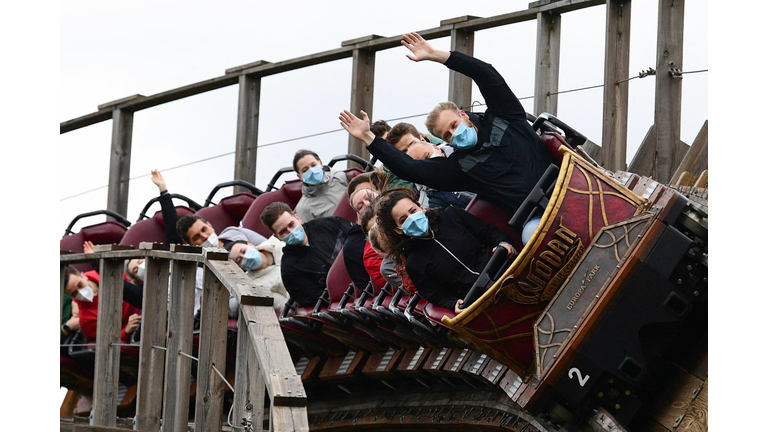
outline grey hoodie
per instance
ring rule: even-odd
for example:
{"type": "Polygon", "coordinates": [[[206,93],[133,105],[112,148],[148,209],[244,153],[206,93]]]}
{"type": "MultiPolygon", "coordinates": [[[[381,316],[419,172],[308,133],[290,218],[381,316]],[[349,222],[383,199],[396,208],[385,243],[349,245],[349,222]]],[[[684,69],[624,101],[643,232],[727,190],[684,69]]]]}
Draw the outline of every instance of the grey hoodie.
{"type": "Polygon", "coordinates": [[[303,223],[318,218],[330,216],[332,215],[337,205],[345,195],[348,183],[346,174],[342,171],[336,171],[332,169],[328,169],[324,174],[322,183],[315,185],[302,184],[302,197],[296,206],[295,210],[303,223]]]}

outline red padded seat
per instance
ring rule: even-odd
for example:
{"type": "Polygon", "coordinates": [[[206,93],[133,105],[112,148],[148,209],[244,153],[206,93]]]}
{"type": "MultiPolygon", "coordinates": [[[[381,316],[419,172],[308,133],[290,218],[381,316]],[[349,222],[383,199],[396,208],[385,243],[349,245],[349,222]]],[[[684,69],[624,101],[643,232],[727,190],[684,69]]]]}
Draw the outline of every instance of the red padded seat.
{"type": "Polygon", "coordinates": [[[333,213],[334,216],[338,216],[343,218],[351,222],[356,223],[358,216],[349,204],[349,199],[347,193],[345,192],[343,197],[337,205],[333,213]]]}
{"type": "MultiPolygon", "coordinates": [[[[128,229],[123,225],[114,221],[105,222],[85,227],[80,230],[80,232],[69,235],[60,240],[60,250],[76,253],[83,253],[83,243],[90,240],[94,245],[105,244],[116,244],[120,242],[128,229]]],[[[86,271],[95,270],[90,263],[83,263],[72,265],[77,269],[84,272],[86,271]]]]}
{"type": "Polygon", "coordinates": [[[497,206],[489,201],[483,199],[477,196],[467,206],[466,211],[487,223],[492,225],[512,238],[512,244],[517,251],[521,251],[523,246],[520,233],[518,233],[511,228],[508,223],[511,217],[497,206]]]}
{"type": "Polygon", "coordinates": [[[338,303],[342,298],[347,289],[352,282],[350,277],[348,274],[344,261],[343,250],[341,250],[337,256],[328,273],[326,283],[329,293],[329,299],[331,303],[338,303]]]}
{"type": "MultiPolygon", "coordinates": [[[[124,245],[131,245],[135,248],[138,248],[141,242],[146,242],[165,243],[165,226],[161,211],[157,211],[151,218],[140,221],[132,225],[125,234],[119,244],[124,245]]],[[[194,214],[193,210],[185,206],[176,206],[176,210],[179,218],[188,215],[194,214]]],[[[168,227],[174,231],[177,227],[168,227]]]]}
{"type": "Polygon", "coordinates": [[[424,315],[431,321],[443,327],[449,328],[442,323],[442,317],[447,316],[450,318],[454,318],[456,315],[454,311],[443,307],[437,306],[429,302],[424,309],[424,315]]]}
{"type": "Polygon", "coordinates": [[[250,229],[262,235],[267,238],[272,235],[271,231],[261,223],[260,216],[264,209],[270,204],[274,202],[282,202],[286,204],[291,208],[294,209],[301,197],[301,181],[297,179],[285,183],[280,189],[262,194],[255,199],[242,219],[243,227],[250,229]]]}
{"type": "Polygon", "coordinates": [[[196,214],[204,218],[212,224],[216,233],[221,233],[226,227],[238,226],[245,215],[256,198],[256,196],[250,193],[239,193],[237,194],[223,198],[218,204],[199,210],[196,214]]]}
{"type": "Polygon", "coordinates": [[[554,157],[558,164],[561,164],[563,159],[563,154],[559,150],[560,146],[564,146],[572,151],[574,149],[565,141],[563,137],[556,133],[552,132],[544,132],[540,137],[543,143],[547,148],[552,156],[554,157]]]}

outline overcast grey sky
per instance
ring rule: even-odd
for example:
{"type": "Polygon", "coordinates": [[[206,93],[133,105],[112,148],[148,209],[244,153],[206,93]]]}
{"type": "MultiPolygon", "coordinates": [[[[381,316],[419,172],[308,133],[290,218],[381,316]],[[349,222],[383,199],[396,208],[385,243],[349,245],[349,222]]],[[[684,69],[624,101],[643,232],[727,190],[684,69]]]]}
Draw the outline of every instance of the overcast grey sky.
{"type": "MultiPolygon", "coordinates": [[[[93,112],[99,104],[136,94],[150,95],[221,75],[228,68],[262,59],[275,62],[339,47],[341,41],[372,34],[391,36],[438,26],[440,20],[466,15],[485,17],[526,9],[529,1],[474,2],[443,0],[405,3],[308,1],[128,2],[74,1],[61,8],[60,51],[60,122],[93,112]]],[[[127,219],[135,221],[142,206],[158,192],[148,177],[149,170],[168,168],[234,151],[237,107],[237,85],[135,113],[131,177],[147,176],[131,181],[127,219]]],[[[337,113],[350,105],[351,58],[262,79],[259,145],[340,128],[337,113]]],[[[426,113],[437,103],[447,98],[448,70],[440,64],[412,62],[405,58],[406,48],[400,47],[377,53],[373,121],[426,113]]],[[[565,14],[562,18],[560,91],[595,85],[603,82],[605,5],[565,14]]],[[[478,32],[475,39],[475,56],[495,65],[519,98],[533,95],[536,24],[531,21],[478,32]]],[[[60,200],[107,184],[111,120],[60,136],[61,163],[88,167],[60,178],[60,200]]],[[[302,147],[316,150],[325,161],[346,152],[347,132],[343,131],[259,149],[256,184],[263,189],[277,168],[290,165],[293,153],[302,147]]],[[[182,193],[201,203],[214,185],[233,178],[234,154],[163,173],[171,192],[182,193]]],[[[655,65],[658,0],[632,3],[630,76],[655,65]]],[[[602,88],[559,95],[558,116],[597,143],[601,140],[602,88]]],[[[683,70],[708,69],[707,1],[688,1],[686,7],[683,70]]],[[[681,139],[690,144],[708,115],[708,72],[684,77],[681,139]]],[[[629,161],[653,121],[654,78],[630,81],[629,161]]],[[[107,192],[105,188],[60,202],[59,224],[62,231],[75,214],[105,208],[107,192]]],[[[449,37],[431,41],[438,48],[449,49],[449,37]]],[[[423,130],[424,116],[408,120],[423,130]]],[[[104,220],[100,217],[78,224],[76,228],[104,220]]],[[[472,100],[483,101],[475,86],[472,100]]],[[[523,105],[532,112],[532,100],[523,100],[523,105]]],[[[227,188],[217,198],[231,193],[227,188]]]]}

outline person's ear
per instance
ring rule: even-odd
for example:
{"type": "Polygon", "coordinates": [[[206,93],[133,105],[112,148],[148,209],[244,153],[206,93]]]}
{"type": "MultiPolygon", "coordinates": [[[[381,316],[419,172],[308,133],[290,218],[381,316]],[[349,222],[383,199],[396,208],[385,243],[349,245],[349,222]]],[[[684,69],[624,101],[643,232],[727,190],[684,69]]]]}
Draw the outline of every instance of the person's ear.
{"type": "Polygon", "coordinates": [[[403,234],[404,234],[403,230],[399,227],[395,226],[394,229],[395,232],[402,235],[403,234]]]}
{"type": "Polygon", "coordinates": [[[296,212],[294,212],[294,216],[297,220],[299,224],[303,224],[299,216],[296,212]]]}
{"type": "Polygon", "coordinates": [[[419,137],[422,142],[428,142],[428,141],[425,136],[420,134],[419,137]]]}

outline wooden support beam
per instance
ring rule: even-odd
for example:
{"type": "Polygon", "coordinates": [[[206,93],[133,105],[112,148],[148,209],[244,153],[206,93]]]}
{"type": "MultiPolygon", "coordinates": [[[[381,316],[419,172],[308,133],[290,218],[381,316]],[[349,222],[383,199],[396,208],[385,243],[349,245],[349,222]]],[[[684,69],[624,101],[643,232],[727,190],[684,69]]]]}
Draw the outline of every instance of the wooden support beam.
{"type": "Polygon", "coordinates": [[[167,432],[187,432],[190,384],[191,359],[178,353],[192,354],[193,330],[193,319],[195,296],[195,286],[197,266],[196,262],[174,261],[172,263],[172,278],[168,324],[165,385],[163,409],[163,430],[167,432]]]}
{"type": "MultiPolygon", "coordinates": [[[[353,52],[353,62],[350,110],[354,115],[360,117],[360,110],[366,111],[371,121],[375,120],[372,112],[374,91],[375,51],[362,49],[355,49],[353,52]]],[[[348,142],[348,153],[360,156],[365,159],[369,159],[370,155],[365,147],[364,143],[350,135],[348,142]]],[[[348,167],[358,166],[358,164],[352,162],[348,162],[348,167]]]]}
{"type": "Polygon", "coordinates": [[[684,170],[673,184],[675,186],[691,186],[696,181],[696,177],[691,173],[684,170]]]}
{"type": "Polygon", "coordinates": [[[705,121],[699,132],[674,173],[673,178],[678,178],[683,171],[687,171],[696,176],[708,168],[708,121],[705,121]]]}
{"type": "Polygon", "coordinates": [[[119,370],[120,358],[120,347],[111,344],[121,344],[122,316],[123,268],[123,261],[102,259],[100,263],[100,278],[98,294],[98,308],[94,381],[93,396],[93,425],[114,427],[116,423],[119,370]]]}
{"type": "Polygon", "coordinates": [[[708,186],[708,170],[704,170],[699,176],[693,186],[693,187],[698,188],[707,188],[708,186]]]}
{"type": "MultiPolygon", "coordinates": [[[[449,70],[449,85],[448,100],[455,103],[461,110],[470,111],[472,104],[472,99],[471,95],[472,87],[472,78],[453,70],[449,70]]],[[[454,29],[451,30],[451,51],[457,51],[472,56],[474,51],[474,31],[468,30],[454,29]]]]}
{"type": "Polygon", "coordinates": [[[654,164],[655,144],[656,138],[655,125],[651,125],[641,144],[628,167],[627,171],[643,176],[650,176],[652,173],[654,164]]]}
{"type": "Polygon", "coordinates": [[[224,74],[238,74],[243,71],[256,67],[264,65],[271,64],[272,63],[267,61],[261,60],[242,65],[226,69],[224,74]]]}
{"type": "Polygon", "coordinates": [[[341,46],[344,47],[350,46],[354,46],[361,43],[383,38],[384,37],[379,35],[373,34],[341,42],[341,46]]]}
{"type": "Polygon", "coordinates": [[[561,24],[561,16],[553,12],[538,12],[537,17],[536,66],[535,73],[534,106],[534,115],[538,116],[545,111],[556,116],[557,112],[557,98],[559,75],[559,59],[561,24]]]}
{"type": "Polygon", "coordinates": [[[608,0],[606,8],[606,32],[605,55],[603,119],[602,137],[603,159],[596,159],[605,168],[612,171],[625,170],[627,166],[627,130],[629,82],[615,84],[621,80],[627,79],[629,75],[631,0],[608,0]]]}
{"type": "Polygon", "coordinates": [[[200,332],[198,354],[197,382],[195,412],[195,432],[220,430],[223,407],[225,384],[221,377],[211,367],[215,366],[222,375],[226,375],[226,348],[229,293],[207,266],[204,271],[200,332]]]}
{"type": "Polygon", "coordinates": [[[113,101],[98,105],[97,109],[100,111],[105,110],[112,110],[124,103],[135,101],[146,98],[146,96],[138,94],[133,95],[113,101]]]}
{"type": "Polygon", "coordinates": [[[682,99],[682,79],[672,77],[668,72],[670,67],[683,70],[683,56],[684,0],[659,0],[657,47],[655,102],[656,149],[652,177],[661,183],[667,183],[671,181],[676,168],[683,158],[683,154],[679,154],[677,144],[680,138],[681,105],[682,99]]]}
{"type": "MultiPolygon", "coordinates": [[[[243,180],[255,185],[256,179],[258,132],[259,121],[261,77],[253,75],[239,75],[239,94],[234,175],[234,180],[243,180]]],[[[235,186],[234,193],[249,192],[246,188],[235,186]]]]}
{"type": "Polygon", "coordinates": [[[131,152],[133,119],[133,112],[120,109],[113,110],[113,121],[108,188],[107,209],[115,212],[124,216],[127,216],[129,184],[131,152]]]}
{"type": "Polygon", "coordinates": [[[252,347],[248,333],[248,321],[241,312],[238,319],[237,356],[235,370],[235,377],[234,412],[233,416],[237,423],[241,418],[250,418],[252,425],[256,425],[256,430],[260,430],[263,424],[265,388],[264,378],[256,356],[256,350],[252,347]],[[251,407],[250,412],[247,407],[251,407]]]}
{"type": "Polygon", "coordinates": [[[163,404],[163,389],[166,351],[153,346],[166,348],[166,325],[169,272],[170,261],[165,259],[147,258],[145,262],[146,268],[146,279],[143,286],[142,318],[137,393],[136,422],[138,430],[156,431],[160,429],[163,404]]]}

